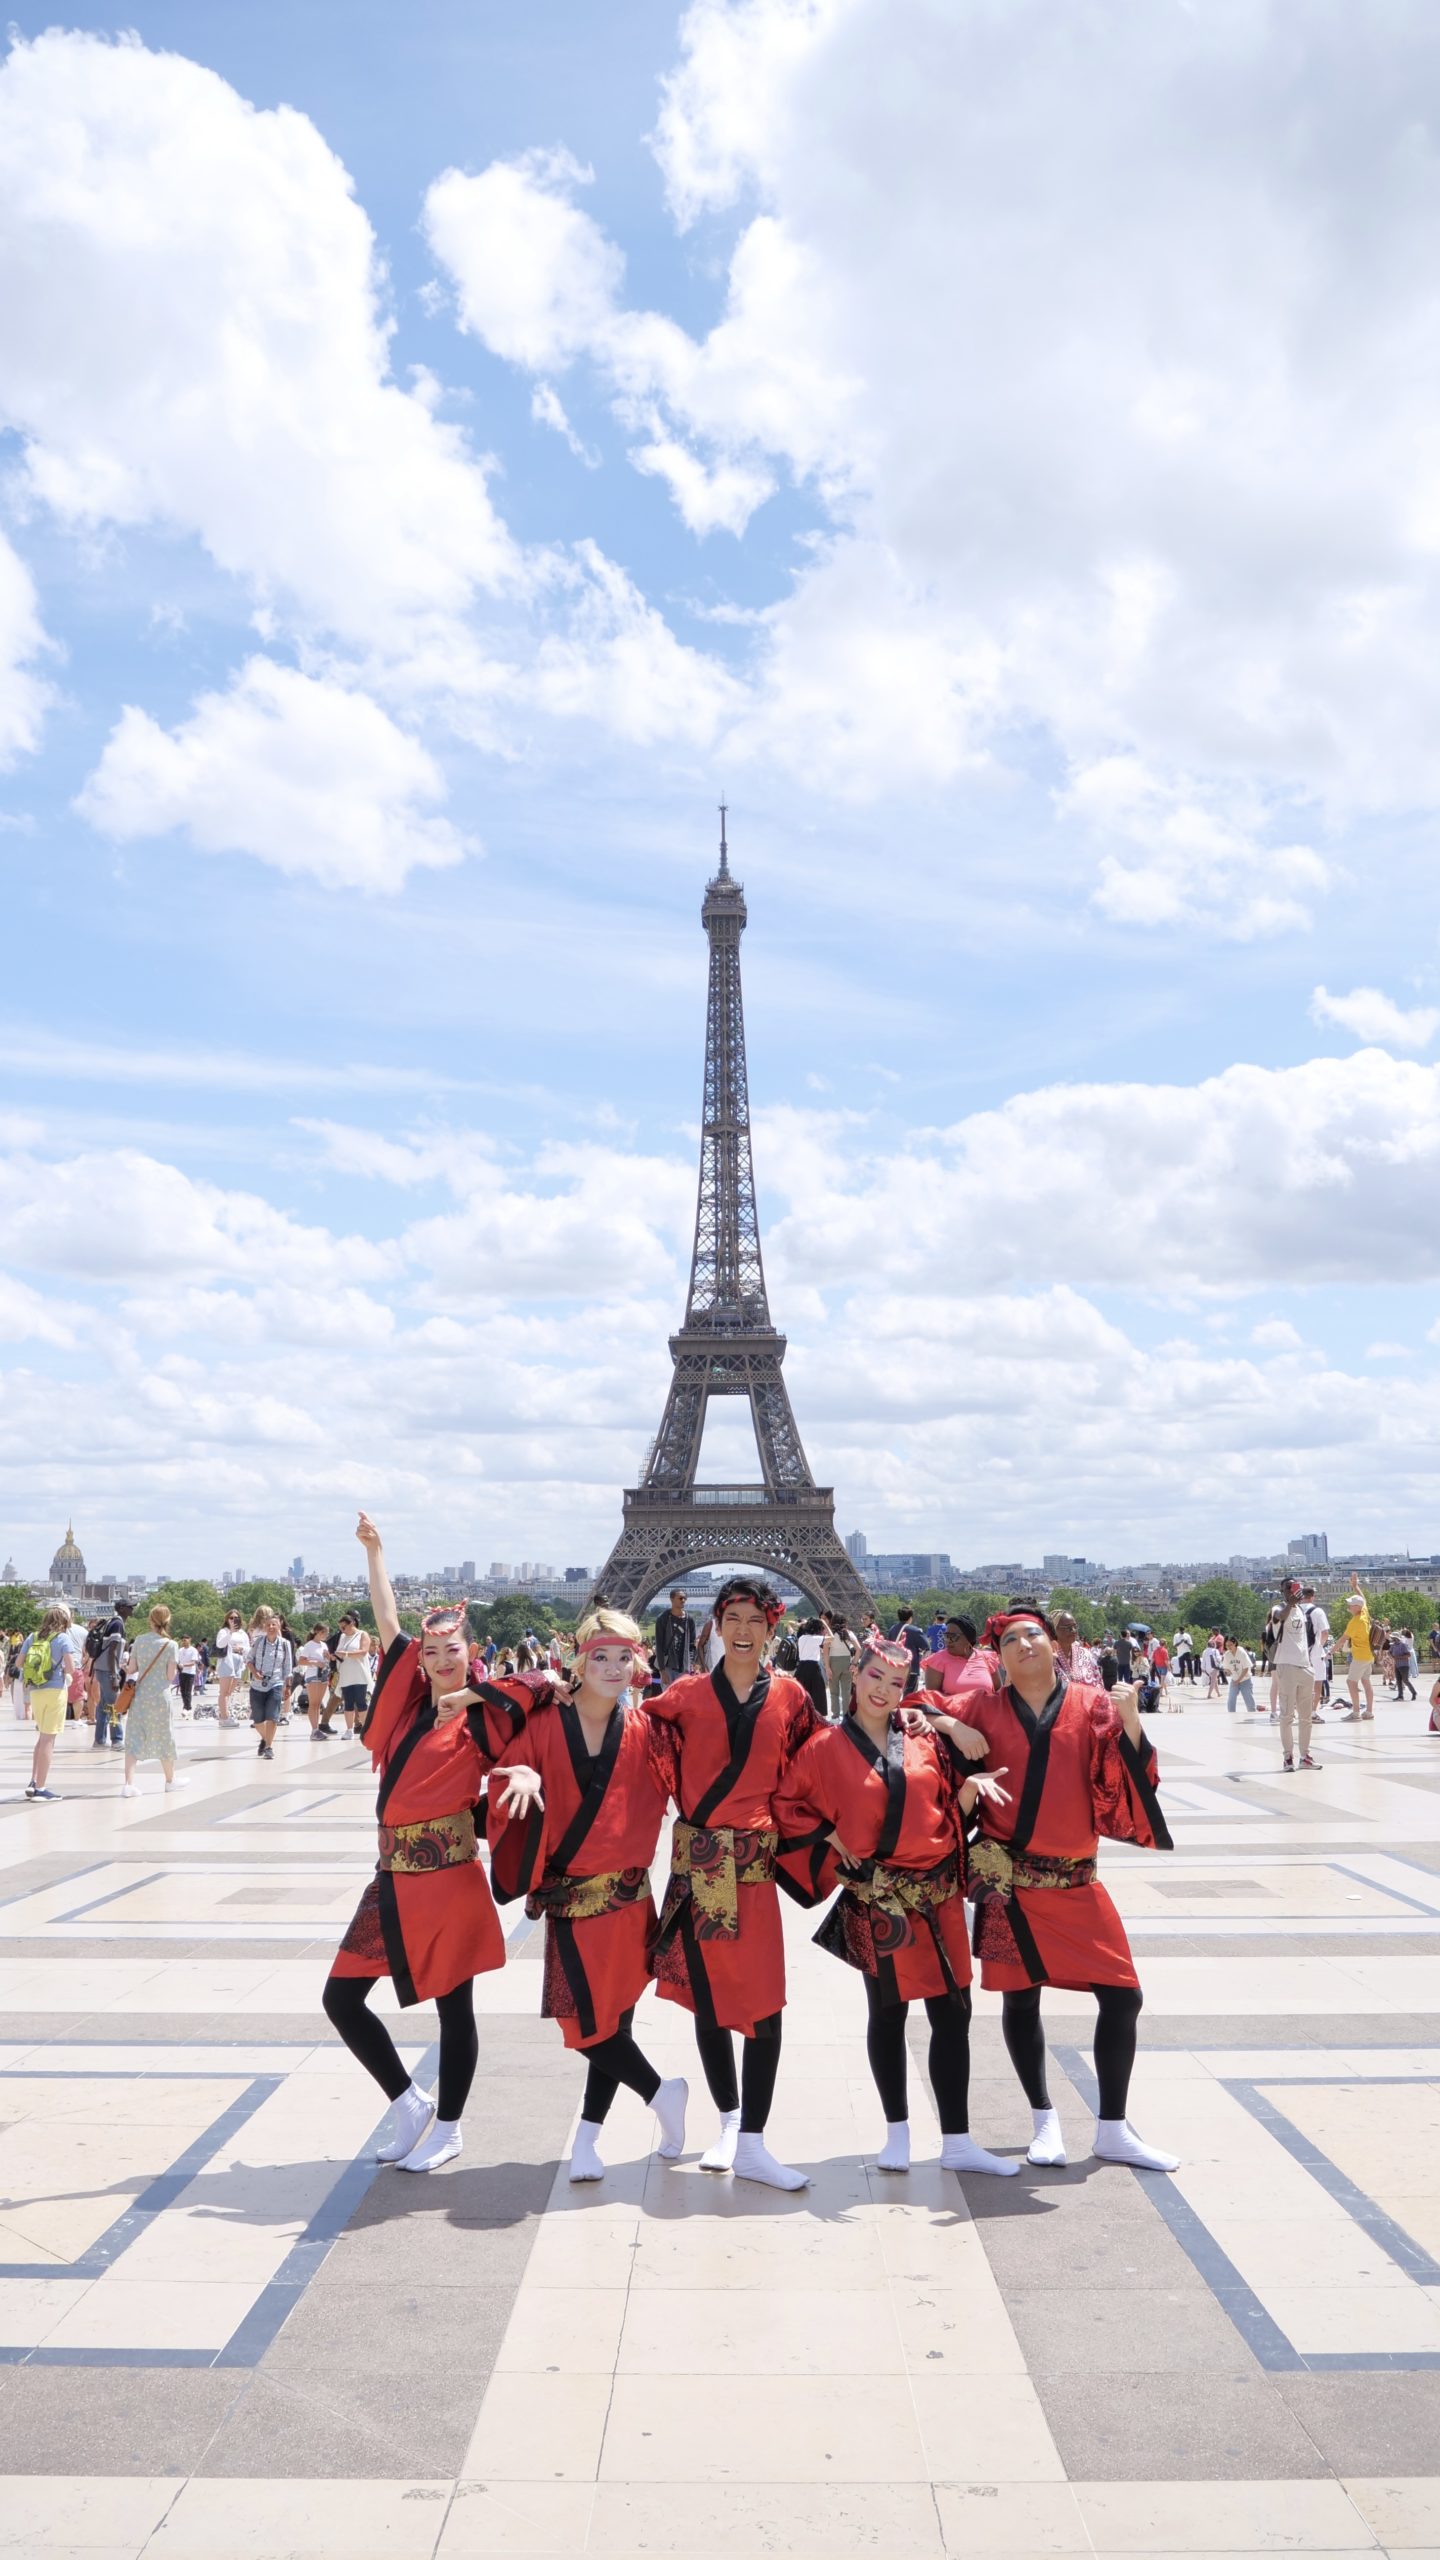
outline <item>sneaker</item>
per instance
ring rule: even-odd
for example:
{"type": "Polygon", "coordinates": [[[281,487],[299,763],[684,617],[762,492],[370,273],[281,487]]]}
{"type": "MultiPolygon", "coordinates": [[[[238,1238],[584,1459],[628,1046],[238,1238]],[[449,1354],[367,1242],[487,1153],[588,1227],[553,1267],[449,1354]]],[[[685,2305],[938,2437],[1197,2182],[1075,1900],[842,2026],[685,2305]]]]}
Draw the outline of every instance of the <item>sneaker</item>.
{"type": "Polygon", "coordinates": [[[263,1740],[257,1741],[257,1757],[264,1757],[266,1748],[263,1740]]]}
{"type": "Polygon", "coordinates": [[[274,1757],[273,1747],[262,1743],[259,1756],[268,1761],[273,1761],[274,1757]]]}
{"type": "Polygon", "coordinates": [[[1316,1770],[1323,1766],[1311,1754],[1307,1753],[1301,1756],[1300,1768],[1316,1770]]]}
{"type": "Polygon", "coordinates": [[[57,1792],[49,1787],[36,1787],[32,1785],[26,1789],[27,1797],[33,1801],[55,1802],[61,1800],[57,1792]]]}
{"type": "Polygon", "coordinates": [[[1282,1760],[1282,1772],[1294,1773],[1296,1764],[1293,1757],[1287,1756],[1282,1760]]]}

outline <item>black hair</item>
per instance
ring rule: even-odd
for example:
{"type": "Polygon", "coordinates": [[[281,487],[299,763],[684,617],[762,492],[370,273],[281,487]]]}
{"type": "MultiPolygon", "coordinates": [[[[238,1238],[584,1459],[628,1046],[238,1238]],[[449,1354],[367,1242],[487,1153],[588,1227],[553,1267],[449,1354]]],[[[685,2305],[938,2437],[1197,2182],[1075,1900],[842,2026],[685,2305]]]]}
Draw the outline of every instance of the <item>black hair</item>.
{"type": "Polygon", "coordinates": [[[898,1610],[897,1624],[902,1625],[914,1618],[914,1609],[907,1603],[898,1610]]]}
{"type": "Polygon", "coordinates": [[[977,1645],[979,1640],[976,1626],[973,1620],[963,1615],[957,1614],[949,1616],[946,1620],[947,1629],[951,1627],[958,1628],[968,1639],[972,1645],[977,1645]]]}
{"type": "Polygon", "coordinates": [[[748,1601],[761,1610],[772,1623],[776,1623],[783,1612],[777,1596],[768,1583],[760,1579],[746,1576],[735,1576],[726,1580],[715,1595],[712,1607],[712,1618],[717,1627],[727,1607],[739,1600],[748,1601]]]}

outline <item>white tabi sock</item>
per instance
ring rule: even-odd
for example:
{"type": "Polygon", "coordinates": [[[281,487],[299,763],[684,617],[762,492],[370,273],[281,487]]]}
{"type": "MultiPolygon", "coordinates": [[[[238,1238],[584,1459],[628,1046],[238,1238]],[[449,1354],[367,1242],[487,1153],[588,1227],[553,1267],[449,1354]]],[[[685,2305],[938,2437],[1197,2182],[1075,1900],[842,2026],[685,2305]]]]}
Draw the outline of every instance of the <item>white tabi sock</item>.
{"type": "Polygon", "coordinates": [[[702,2154],[699,2165],[704,2171],[725,2172],[734,2170],[740,2123],[740,2109],[736,2109],[721,2114],[719,2133],[714,2143],[702,2154]]]}
{"type": "Polygon", "coordinates": [[[458,2122],[446,2122],[437,2116],[429,2131],[406,2157],[395,2165],[402,2170],[422,2173],[438,2168],[457,2156],[463,2148],[463,2136],[458,2122]]]}
{"type": "Polygon", "coordinates": [[[676,2160],[683,2154],[689,2090],[687,2081],[681,2076],[662,2081],[650,2103],[660,2129],[658,2156],[666,2160],[676,2160]]]}
{"type": "Polygon", "coordinates": [[[970,2134],[942,2135],[941,2162],[942,2169],[1007,2177],[1018,2174],[1019,2163],[991,2153],[976,2143],[970,2134]]]}
{"type": "Polygon", "coordinates": [[[876,2168],[883,2172],[899,2173],[908,2171],[910,2164],[910,2131],[908,2120],[895,2123],[887,2122],[885,2140],[876,2158],[876,2168]]]}
{"type": "Polygon", "coordinates": [[[426,2130],[434,2110],[434,2100],[412,2082],[394,2103],[391,2120],[393,2128],[391,2136],[377,2148],[375,2156],[378,2161],[393,2164],[405,2158],[426,2130]]]}
{"type": "Polygon", "coordinates": [[[1181,2165],[1178,2156],[1142,2142],[1125,2119],[1111,2120],[1097,2119],[1093,2149],[1094,2156],[1106,2161],[1152,2171],[1173,2172],[1181,2165]]]}
{"type": "Polygon", "coordinates": [[[605,2165],[598,2151],[599,2126],[582,2117],[578,2124],[572,2147],[568,2171],[569,2183],[599,2182],[605,2175],[605,2165]]]}
{"type": "Polygon", "coordinates": [[[761,2134],[740,2132],[735,2157],[735,2175],[785,2191],[799,2191],[809,2184],[808,2174],[781,2164],[769,2151],[761,2134]]]}
{"type": "Polygon", "coordinates": [[[1032,2114],[1034,2132],[1027,2157],[1034,2165],[1065,2165],[1067,2158],[1064,2136],[1057,2113],[1053,2108],[1034,2108],[1032,2114]]]}

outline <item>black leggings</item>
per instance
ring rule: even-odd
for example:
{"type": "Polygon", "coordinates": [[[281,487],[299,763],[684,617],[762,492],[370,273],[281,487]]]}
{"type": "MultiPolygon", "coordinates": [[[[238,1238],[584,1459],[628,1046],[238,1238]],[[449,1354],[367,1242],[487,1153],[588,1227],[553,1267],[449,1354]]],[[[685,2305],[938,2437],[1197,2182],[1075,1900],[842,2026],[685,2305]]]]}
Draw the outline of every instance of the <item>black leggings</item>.
{"type": "MultiPolygon", "coordinates": [[[[943,2135],[968,2133],[969,2025],[972,2004],[968,1989],[956,1994],[926,1998],[925,2007],[931,2030],[928,2066],[943,2135]]],[[[888,2125],[908,2121],[907,2023],[909,2003],[882,2004],[877,1983],[867,1975],[865,1983],[868,2004],[867,2055],[888,2125]]]]}
{"type": "Polygon", "coordinates": [[[772,2103],[781,2053],[782,2013],[778,2012],[755,2022],[752,2035],[745,2040],[741,2079],[738,2085],[731,2030],[719,2027],[696,2026],[697,2047],[710,2095],[721,2114],[740,2111],[740,2130],[749,2133],[764,2132],[772,2103]]]}
{"type": "Polygon", "coordinates": [[[624,2011],[616,2031],[605,2041],[584,2048],[588,2071],[581,2113],[584,2120],[597,2125],[605,2123],[618,2088],[623,2085],[631,2089],[648,2105],[661,2085],[661,2078],[639,2048],[632,2031],[634,2008],[624,2011]]]}
{"type": "MultiPolygon", "coordinates": [[[[1098,2011],[1093,2050],[1098,2092],[1097,2116],[1106,2122],[1125,2119],[1129,2086],[1135,2056],[1142,1995],[1137,1987],[1092,1985],[1098,2011]]],[[[1031,2108],[1046,2109],[1050,2106],[1046,2073],[1045,2042],[1041,2017],[1041,1989],[1037,1987],[1003,1993],[1002,2027],[1005,2043],[1031,2108]]]]}
{"type": "MultiPolygon", "coordinates": [[[[411,2086],[411,2078],[385,2025],[367,2006],[375,1978],[330,1975],[322,1998],[323,2011],[352,2054],[369,2072],[392,2102],[411,2086]]],[[[435,2000],[441,2035],[436,2115],[447,2124],[459,2121],[472,2087],[478,2060],[478,2037],[475,2023],[472,1980],[466,1980],[435,2000]]]]}
{"type": "Polygon", "coordinates": [[[1415,1700],[1417,1695],[1411,1673],[1396,1665],[1396,1690],[1397,1702],[1406,1695],[1407,1689],[1411,1699],[1415,1700]]]}

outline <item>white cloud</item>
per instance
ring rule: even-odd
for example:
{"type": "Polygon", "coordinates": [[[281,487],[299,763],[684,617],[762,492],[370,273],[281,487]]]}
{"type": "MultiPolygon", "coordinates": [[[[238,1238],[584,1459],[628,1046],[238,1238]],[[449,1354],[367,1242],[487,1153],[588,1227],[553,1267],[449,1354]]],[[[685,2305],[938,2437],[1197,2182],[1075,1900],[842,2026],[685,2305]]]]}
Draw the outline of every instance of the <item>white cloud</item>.
{"type": "Polygon", "coordinates": [[[1195,1085],[1057,1085],[1026,1093],[944,1128],[862,1151],[854,1132],[827,1115],[790,1110],[760,1114],[763,1184],[788,1204],[766,1237],[767,1268],[783,1280],[828,1287],[861,1280],[881,1251],[892,1290],[992,1289],[1057,1279],[1189,1297],[1282,1284],[1440,1278],[1440,1235],[1432,1209],[1440,1162],[1440,1070],[1370,1050],[1281,1070],[1239,1065],[1195,1085]]]}
{"type": "MultiPolygon", "coordinates": [[[[1367,1360],[1411,1359],[1414,1355],[1413,1346],[1386,1340],[1371,1342],[1366,1348],[1364,1356],[1367,1360]]],[[[1431,1339],[1437,1338],[1432,1332],[1431,1339]]]]}
{"type": "Polygon", "coordinates": [[[1382,992],[1368,987],[1355,988],[1349,995],[1331,995],[1323,985],[1315,987],[1310,1006],[1311,1018],[1319,1024],[1332,1023],[1366,1043],[1417,1050],[1428,1045],[1440,1024],[1440,1009],[1429,1007],[1403,1008],[1382,992]]]}
{"type": "Polygon", "coordinates": [[[469,848],[451,823],[426,811],[444,796],[444,779],[430,754],[365,694],[256,657],[240,670],[227,693],[203,695],[187,723],[168,733],[136,707],[126,707],[76,805],[103,832],[124,842],[182,829],[196,849],[208,853],[246,852],[285,872],[313,877],[328,887],[394,892],[415,868],[454,865],[469,848]]]}
{"type": "Polygon", "coordinates": [[[587,446],[575,430],[552,384],[544,381],[537,383],[532,394],[531,413],[534,419],[559,434],[574,456],[590,470],[600,466],[600,456],[587,446]]]}
{"type": "Polygon", "coordinates": [[[35,662],[46,646],[32,577],[8,540],[0,532],[0,771],[37,747],[42,719],[52,697],[52,687],[35,670],[35,662]]]}
{"type": "Polygon", "coordinates": [[[1281,1354],[1302,1350],[1304,1346],[1303,1338],[1295,1326],[1283,1319],[1274,1319],[1258,1323],[1252,1330],[1250,1338],[1255,1349],[1281,1354]]]}
{"type": "Polygon", "coordinates": [[[23,438],[24,475],[32,493],[73,524],[151,525],[197,536],[221,568],[314,626],[386,652],[404,644],[416,623],[445,622],[518,575],[517,555],[490,503],[483,470],[457,431],[434,414],[428,385],[405,391],[390,376],[384,269],[346,172],[307,117],[288,107],[257,111],[213,72],[174,54],[58,29],[13,46],[0,77],[0,417],[23,438]]]}
{"type": "Polygon", "coordinates": [[[811,494],[827,534],[759,630],[734,747],[855,792],[946,780],[983,748],[1004,764],[1065,770],[1062,804],[1097,836],[1101,914],[1135,928],[1210,923],[1247,937],[1308,922],[1333,872],[1325,834],[1363,811],[1407,811],[1440,797],[1428,674],[1440,635],[1440,488],[1432,432],[1440,359],[1428,282],[1440,160],[1414,137],[1440,96],[1440,30],[1426,9],[1398,7],[1378,49],[1360,19],[1281,0],[1148,12],[1141,35],[1127,0],[1098,0],[1080,22],[1041,4],[936,11],[932,0],[692,0],[654,138],[676,219],[732,222],[722,315],[704,336],[626,301],[621,255],[575,198],[582,172],[562,154],[533,155],[436,182],[427,219],[466,326],[509,361],[547,371],[586,361],[606,380],[640,468],[661,474],[691,529],[740,528],[767,488],[789,475],[811,494]],[[903,671],[876,686],[895,599],[903,671]]]}

